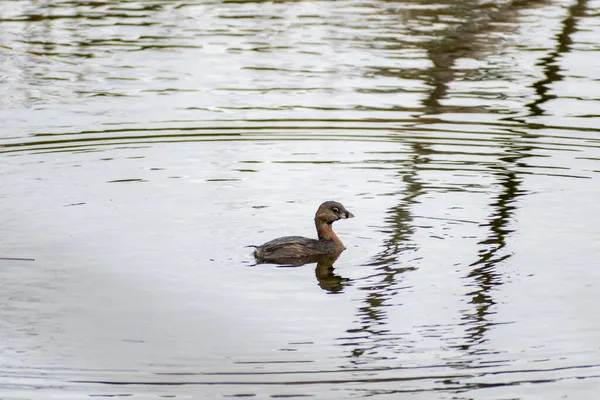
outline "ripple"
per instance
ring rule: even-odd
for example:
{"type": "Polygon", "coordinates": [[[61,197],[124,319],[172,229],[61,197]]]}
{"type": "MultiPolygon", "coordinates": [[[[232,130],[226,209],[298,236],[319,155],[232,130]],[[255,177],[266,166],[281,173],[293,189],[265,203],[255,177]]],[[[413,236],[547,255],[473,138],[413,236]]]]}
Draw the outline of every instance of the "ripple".
{"type": "Polygon", "coordinates": [[[594,314],[598,277],[589,260],[597,260],[597,186],[600,146],[598,118],[597,2],[584,0],[567,3],[497,1],[492,3],[353,1],[274,2],[254,1],[103,1],[0,1],[2,104],[0,142],[2,221],[0,284],[0,316],[4,323],[0,383],[9,398],[163,396],[331,398],[412,394],[424,398],[476,397],[522,398],[595,393],[600,371],[597,359],[598,318],[594,314]],[[334,265],[291,268],[254,267],[246,245],[288,234],[312,235],[313,204],[324,198],[341,198],[358,217],[336,229],[348,248],[334,265]]]}
{"type": "MultiPolygon", "coordinates": [[[[0,141],[0,153],[17,155],[22,154],[97,150],[146,145],[156,146],[166,144],[235,141],[255,142],[321,141],[397,143],[405,148],[416,145],[427,145],[430,157],[435,156],[436,160],[423,170],[474,172],[491,168],[506,157],[505,149],[506,145],[514,146],[514,156],[522,159],[519,165],[519,173],[582,178],[590,178],[589,172],[569,173],[573,168],[542,161],[555,153],[574,153],[571,159],[589,163],[597,163],[597,158],[582,155],[600,149],[600,140],[594,138],[596,131],[585,128],[579,129],[578,136],[566,135],[563,127],[537,127],[529,133],[514,129],[511,125],[478,124],[461,121],[421,124],[406,120],[296,120],[257,120],[240,122],[232,126],[223,125],[205,126],[187,126],[177,122],[177,127],[136,129],[132,127],[71,133],[38,133],[27,139],[19,138],[0,141]],[[454,160],[439,159],[458,157],[454,160]],[[467,157],[476,157],[468,162],[467,157]]],[[[340,163],[340,160],[328,160],[305,159],[301,160],[282,160],[278,162],[318,164],[323,163],[340,163]]],[[[373,166],[398,163],[393,159],[367,159],[363,163],[373,166]]],[[[407,149],[396,152],[376,152],[371,154],[406,154],[407,149]]]]}

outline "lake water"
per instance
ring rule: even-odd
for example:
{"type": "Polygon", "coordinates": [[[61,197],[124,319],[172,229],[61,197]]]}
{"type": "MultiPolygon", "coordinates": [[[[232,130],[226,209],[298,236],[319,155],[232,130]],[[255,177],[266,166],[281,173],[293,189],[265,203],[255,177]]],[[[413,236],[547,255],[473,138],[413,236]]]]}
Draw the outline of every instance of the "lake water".
{"type": "Polygon", "coordinates": [[[7,1],[0,2],[0,299],[0,398],[14,399],[110,397],[159,398],[248,398],[596,399],[600,390],[600,31],[600,0],[494,1],[161,1],[7,1]],[[347,249],[329,270],[310,265],[294,268],[255,264],[248,246],[286,235],[314,236],[313,214],[323,200],[340,200],[356,217],[334,224],[347,249]]]}

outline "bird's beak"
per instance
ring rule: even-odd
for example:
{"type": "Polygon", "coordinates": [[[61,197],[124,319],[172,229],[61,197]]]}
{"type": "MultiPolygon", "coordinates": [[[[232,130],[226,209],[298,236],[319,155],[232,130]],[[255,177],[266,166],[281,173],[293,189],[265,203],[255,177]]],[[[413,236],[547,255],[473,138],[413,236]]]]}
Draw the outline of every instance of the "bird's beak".
{"type": "Polygon", "coordinates": [[[344,218],[354,218],[354,214],[350,213],[352,212],[346,211],[344,218]]]}

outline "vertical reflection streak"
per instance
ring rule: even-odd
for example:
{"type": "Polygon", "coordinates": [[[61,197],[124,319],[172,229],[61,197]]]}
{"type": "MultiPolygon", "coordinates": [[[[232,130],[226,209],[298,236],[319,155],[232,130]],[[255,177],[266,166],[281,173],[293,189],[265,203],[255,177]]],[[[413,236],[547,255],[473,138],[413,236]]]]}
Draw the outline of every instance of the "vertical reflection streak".
{"type": "MultiPolygon", "coordinates": [[[[359,363],[358,358],[367,353],[371,358],[378,353],[377,348],[391,347],[394,333],[384,327],[388,324],[385,308],[400,288],[399,276],[411,268],[398,266],[400,254],[416,247],[408,241],[415,232],[411,208],[426,191],[425,186],[419,175],[419,167],[431,161],[424,154],[435,152],[433,148],[413,144],[414,155],[404,179],[407,184],[399,205],[389,209],[387,222],[390,227],[389,238],[384,241],[384,250],[375,257],[370,265],[376,268],[378,281],[360,288],[366,292],[364,300],[357,310],[359,328],[348,330],[350,334],[366,340],[352,347],[351,356],[353,363],[359,363]]],[[[474,312],[465,311],[461,318],[468,326],[465,340],[467,346],[484,341],[488,324],[487,318],[495,302],[492,295],[492,287],[502,283],[502,275],[495,270],[496,265],[508,257],[500,251],[506,247],[507,238],[511,231],[509,224],[516,207],[516,198],[524,193],[520,188],[522,180],[514,169],[521,159],[528,156],[526,147],[509,146],[506,157],[499,159],[495,168],[501,190],[499,195],[490,202],[493,212],[489,219],[490,232],[488,238],[480,243],[485,246],[467,276],[470,281],[466,286],[475,286],[474,290],[468,289],[471,304],[475,307],[474,312]]],[[[422,102],[424,115],[450,112],[454,109],[443,105],[439,102],[448,95],[449,84],[459,78],[455,66],[457,59],[464,57],[475,59],[480,53],[489,51],[489,40],[482,41],[480,35],[496,29],[492,21],[515,21],[519,15],[516,9],[531,6],[539,6],[539,2],[532,0],[524,0],[501,4],[493,7],[486,7],[475,1],[451,5],[459,10],[456,15],[463,18],[463,24],[451,27],[442,33],[442,39],[425,44],[429,60],[433,65],[423,76],[431,88],[422,102]]],[[[378,358],[386,358],[384,354],[378,354],[378,358]]],[[[392,75],[391,71],[386,71],[387,77],[392,75]]]]}
{"type": "Polygon", "coordinates": [[[425,114],[435,114],[448,112],[449,108],[440,104],[440,100],[446,97],[450,83],[457,79],[457,73],[454,67],[455,62],[460,58],[473,58],[479,53],[484,53],[490,51],[490,42],[494,40],[487,36],[483,42],[480,35],[487,32],[491,32],[497,28],[490,23],[495,22],[514,22],[518,15],[515,9],[530,6],[539,6],[540,2],[535,0],[517,0],[510,2],[502,3],[489,7],[477,2],[470,2],[458,3],[453,6],[458,14],[465,13],[469,14],[461,25],[447,29],[440,40],[427,43],[428,57],[432,63],[432,67],[424,74],[431,87],[429,94],[422,102],[425,107],[425,114]]]}
{"type": "MultiPolygon", "coordinates": [[[[496,304],[491,294],[494,288],[503,284],[502,275],[495,270],[498,265],[512,255],[502,251],[506,246],[507,238],[513,230],[509,226],[516,208],[515,204],[518,197],[523,195],[527,192],[521,188],[523,180],[515,170],[521,165],[521,160],[529,156],[532,148],[523,146],[511,145],[507,156],[500,159],[505,163],[497,167],[501,190],[491,205],[493,212],[489,219],[489,230],[488,237],[479,244],[488,247],[481,251],[477,260],[470,266],[474,267],[467,276],[473,283],[474,289],[467,295],[471,296],[469,303],[475,307],[474,312],[464,312],[462,319],[467,326],[464,342],[460,347],[474,354],[486,351],[478,346],[486,342],[485,335],[492,324],[489,317],[493,312],[492,307],[496,304]]],[[[537,99],[528,105],[532,115],[539,115],[543,113],[540,105],[556,97],[548,94],[549,85],[563,79],[555,60],[563,53],[569,51],[572,41],[571,37],[576,31],[576,19],[584,14],[587,0],[580,0],[568,9],[568,17],[563,21],[561,32],[556,36],[557,42],[557,49],[541,59],[540,65],[544,65],[544,78],[532,85],[538,95],[537,99]]],[[[530,136],[525,133],[521,133],[521,137],[530,136]]]]}
{"type": "Polygon", "coordinates": [[[489,223],[482,225],[490,228],[487,238],[480,242],[485,247],[480,252],[477,260],[473,263],[467,277],[472,283],[466,285],[475,288],[466,295],[471,297],[469,302],[474,308],[473,312],[465,310],[461,318],[466,326],[464,343],[459,346],[464,350],[469,350],[473,346],[486,342],[486,333],[492,323],[488,318],[493,313],[492,308],[496,303],[492,295],[495,287],[503,284],[503,273],[497,272],[497,266],[511,256],[502,251],[507,246],[507,238],[513,231],[509,226],[516,208],[516,198],[526,193],[520,189],[522,180],[517,172],[511,170],[526,154],[526,149],[515,148],[509,151],[514,155],[503,158],[509,167],[503,165],[495,167],[500,184],[502,189],[490,205],[493,211],[489,218],[489,223]]]}
{"type": "Polygon", "coordinates": [[[390,306],[389,302],[400,288],[400,276],[405,272],[415,268],[408,266],[400,266],[399,254],[409,250],[415,249],[414,244],[410,244],[410,236],[414,233],[413,218],[411,208],[425,192],[424,186],[419,177],[420,168],[431,160],[426,156],[429,152],[428,146],[414,142],[412,146],[414,155],[410,161],[409,172],[403,174],[403,179],[407,184],[403,191],[404,195],[400,204],[390,209],[386,221],[390,226],[390,236],[383,244],[384,249],[374,257],[369,266],[373,266],[377,274],[377,281],[360,287],[366,293],[364,301],[358,309],[358,328],[347,331],[354,336],[367,337],[372,344],[368,346],[362,345],[353,346],[351,353],[352,363],[360,363],[359,357],[366,353],[370,353],[379,346],[377,338],[390,331],[384,327],[387,323],[387,317],[385,307],[390,306]]]}
{"type": "Polygon", "coordinates": [[[530,110],[529,116],[536,116],[543,115],[544,111],[541,106],[551,100],[555,99],[557,96],[549,93],[551,84],[557,82],[561,81],[565,78],[560,72],[558,61],[563,54],[570,52],[573,42],[572,37],[577,31],[577,20],[585,15],[588,0],[577,0],[568,10],[568,14],[562,23],[562,28],[560,32],[556,37],[557,43],[556,49],[541,59],[538,65],[543,67],[543,78],[532,85],[538,98],[525,106],[530,110]]]}

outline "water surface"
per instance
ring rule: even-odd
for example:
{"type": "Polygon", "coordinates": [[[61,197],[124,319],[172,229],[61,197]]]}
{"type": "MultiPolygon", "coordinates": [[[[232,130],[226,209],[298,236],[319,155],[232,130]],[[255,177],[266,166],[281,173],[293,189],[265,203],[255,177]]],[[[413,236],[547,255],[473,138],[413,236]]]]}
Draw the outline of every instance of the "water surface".
{"type": "Polygon", "coordinates": [[[347,1],[325,2],[19,1],[0,3],[0,194],[2,235],[0,239],[0,391],[5,398],[25,399],[139,396],[144,398],[297,397],[455,399],[593,398],[600,387],[600,318],[595,311],[600,291],[599,248],[600,142],[600,1],[347,1]],[[357,217],[334,225],[347,248],[330,270],[310,265],[294,268],[254,264],[249,246],[283,235],[315,236],[312,218],[319,203],[330,198],[341,202],[357,217]]]}

